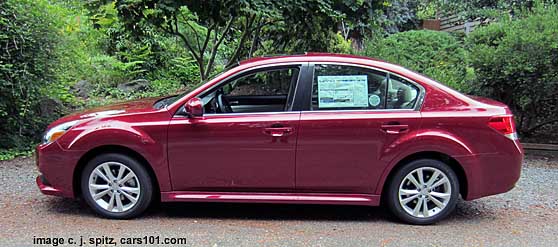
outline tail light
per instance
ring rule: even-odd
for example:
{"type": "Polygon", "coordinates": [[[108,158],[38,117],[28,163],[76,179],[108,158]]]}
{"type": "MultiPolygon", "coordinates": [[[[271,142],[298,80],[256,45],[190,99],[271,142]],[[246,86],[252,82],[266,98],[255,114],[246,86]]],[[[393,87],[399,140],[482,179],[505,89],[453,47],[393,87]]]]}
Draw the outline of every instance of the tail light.
{"type": "Polygon", "coordinates": [[[517,135],[515,127],[515,123],[513,117],[513,115],[506,115],[504,116],[497,116],[491,117],[488,123],[489,126],[495,130],[501,133],[510,139],[515,140],[517,140],[517,135]]]}

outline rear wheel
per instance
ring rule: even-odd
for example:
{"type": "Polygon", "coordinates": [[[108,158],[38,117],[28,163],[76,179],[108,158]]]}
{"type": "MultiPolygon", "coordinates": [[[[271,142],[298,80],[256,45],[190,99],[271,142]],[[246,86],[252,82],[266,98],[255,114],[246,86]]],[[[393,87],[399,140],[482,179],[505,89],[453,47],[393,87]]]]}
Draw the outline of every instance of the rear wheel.
{"type": "Polygon", "coordinates": [[[149,175],[143,166],[136,160],[122,154],[110,153],[112,154],[102,154],[90,160],[84,169],[81,178],[81,186],[82,196],[90,207],[97,213],[106,218],[125,219],[135,217],[145,211],[151,202],[153,194],[153,186],[149,175]]]}
{"type": "Polygon", "coordinates": [[[459,193],[459,181],[454,171],[446,164],[438,160],[428,159],[419,159],[411,162],[405,165],[395,173],[388,186],[387,197],[387,204],[396,217],[407,223],[416,224],[432,224],[448,216],[455,208],[459,193]]]}

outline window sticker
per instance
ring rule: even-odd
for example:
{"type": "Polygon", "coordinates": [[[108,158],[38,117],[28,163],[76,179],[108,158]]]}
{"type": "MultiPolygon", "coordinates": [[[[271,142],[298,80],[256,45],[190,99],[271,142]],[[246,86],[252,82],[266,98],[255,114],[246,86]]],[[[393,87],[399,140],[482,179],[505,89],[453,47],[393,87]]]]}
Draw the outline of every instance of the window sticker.
{"type": "Polygon", "coordinates": [[[368,107],[368,90],[367,75],[344,75],[342,76],[318,76],[317,80],[318,84],[318,108],[336,108],[359,107],[368,107]]]}

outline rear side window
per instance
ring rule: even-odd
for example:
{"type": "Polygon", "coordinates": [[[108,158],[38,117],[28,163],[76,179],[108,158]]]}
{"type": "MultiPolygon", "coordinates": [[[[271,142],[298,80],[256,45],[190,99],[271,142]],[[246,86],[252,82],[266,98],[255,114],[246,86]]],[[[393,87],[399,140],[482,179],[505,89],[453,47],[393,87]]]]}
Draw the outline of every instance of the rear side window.
{"type": "Polygon", "coordinates": [[[414,109],[418,99],[420,90],[413,84],[404,79],[394,75],[390,73],[387,94],[387,100],[386,109],[414,109]]]}
{"type": "Polygon", "coordinates": [[[371,109],[385,109],[386,105],[386,94],[388,86],[388,78],[386,73],[357,67],[338,65],[315,65],[315,69],[312,88],[312,110],[348,110],[371,109]]]}

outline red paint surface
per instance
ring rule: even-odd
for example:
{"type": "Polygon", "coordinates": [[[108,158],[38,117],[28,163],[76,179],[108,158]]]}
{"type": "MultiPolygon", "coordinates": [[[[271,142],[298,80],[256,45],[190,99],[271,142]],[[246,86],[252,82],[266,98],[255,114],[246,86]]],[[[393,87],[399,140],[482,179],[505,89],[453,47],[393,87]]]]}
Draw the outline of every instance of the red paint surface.
{"type": "Polygon", "coordinates": [[[124,147],[140,155],[153,171],[164,201],[230,201],[237,202],[252,201],[278,203],[339,203],[377,205],[386,179],[398,162],[411,155],[422,152],[438,152],[448,155],[457,161],[466,176],[466,200],[509,191],[519,178],[523,153],[519,141],[509,139],[488,126],[489,117],[512,113],[506,106],[496,101],[475,97],[468,97],[429,79],[399,66],[356,56],[312,53],[307,55],[252,59],[244,62],[189,93],[166,108],[157,110],[152,107],[154,99],[129,102],[89,110],[59,119],[49,126],[77,119],[82,121],[55,142],[37,147],[37,163],[40,171],[51,185],[47,186],[36,180],[42,193],[70,197],[76,196],[73,183],[82,159],[87,153],[103,147],[124,147]],[[256,67],[287,63],[315,63],[334,62],[380,69],[405,77],[421,85],[426,94],[420,111],[407,110],[314,112],[300,111],[269,114],[245,114],[209,115],[198,118],[188,118],[174,115],[186,102],[208,88],[239,72],[256,67]],[[388,133],[384,123],[395,122],[408,126],[408,130],[398,133],[388,133]],[[284,136],[269,129],[278,125],[289,130],[284,136]],[[97,114],[106,111],[114,111],[107,115],[97,114]]]}

